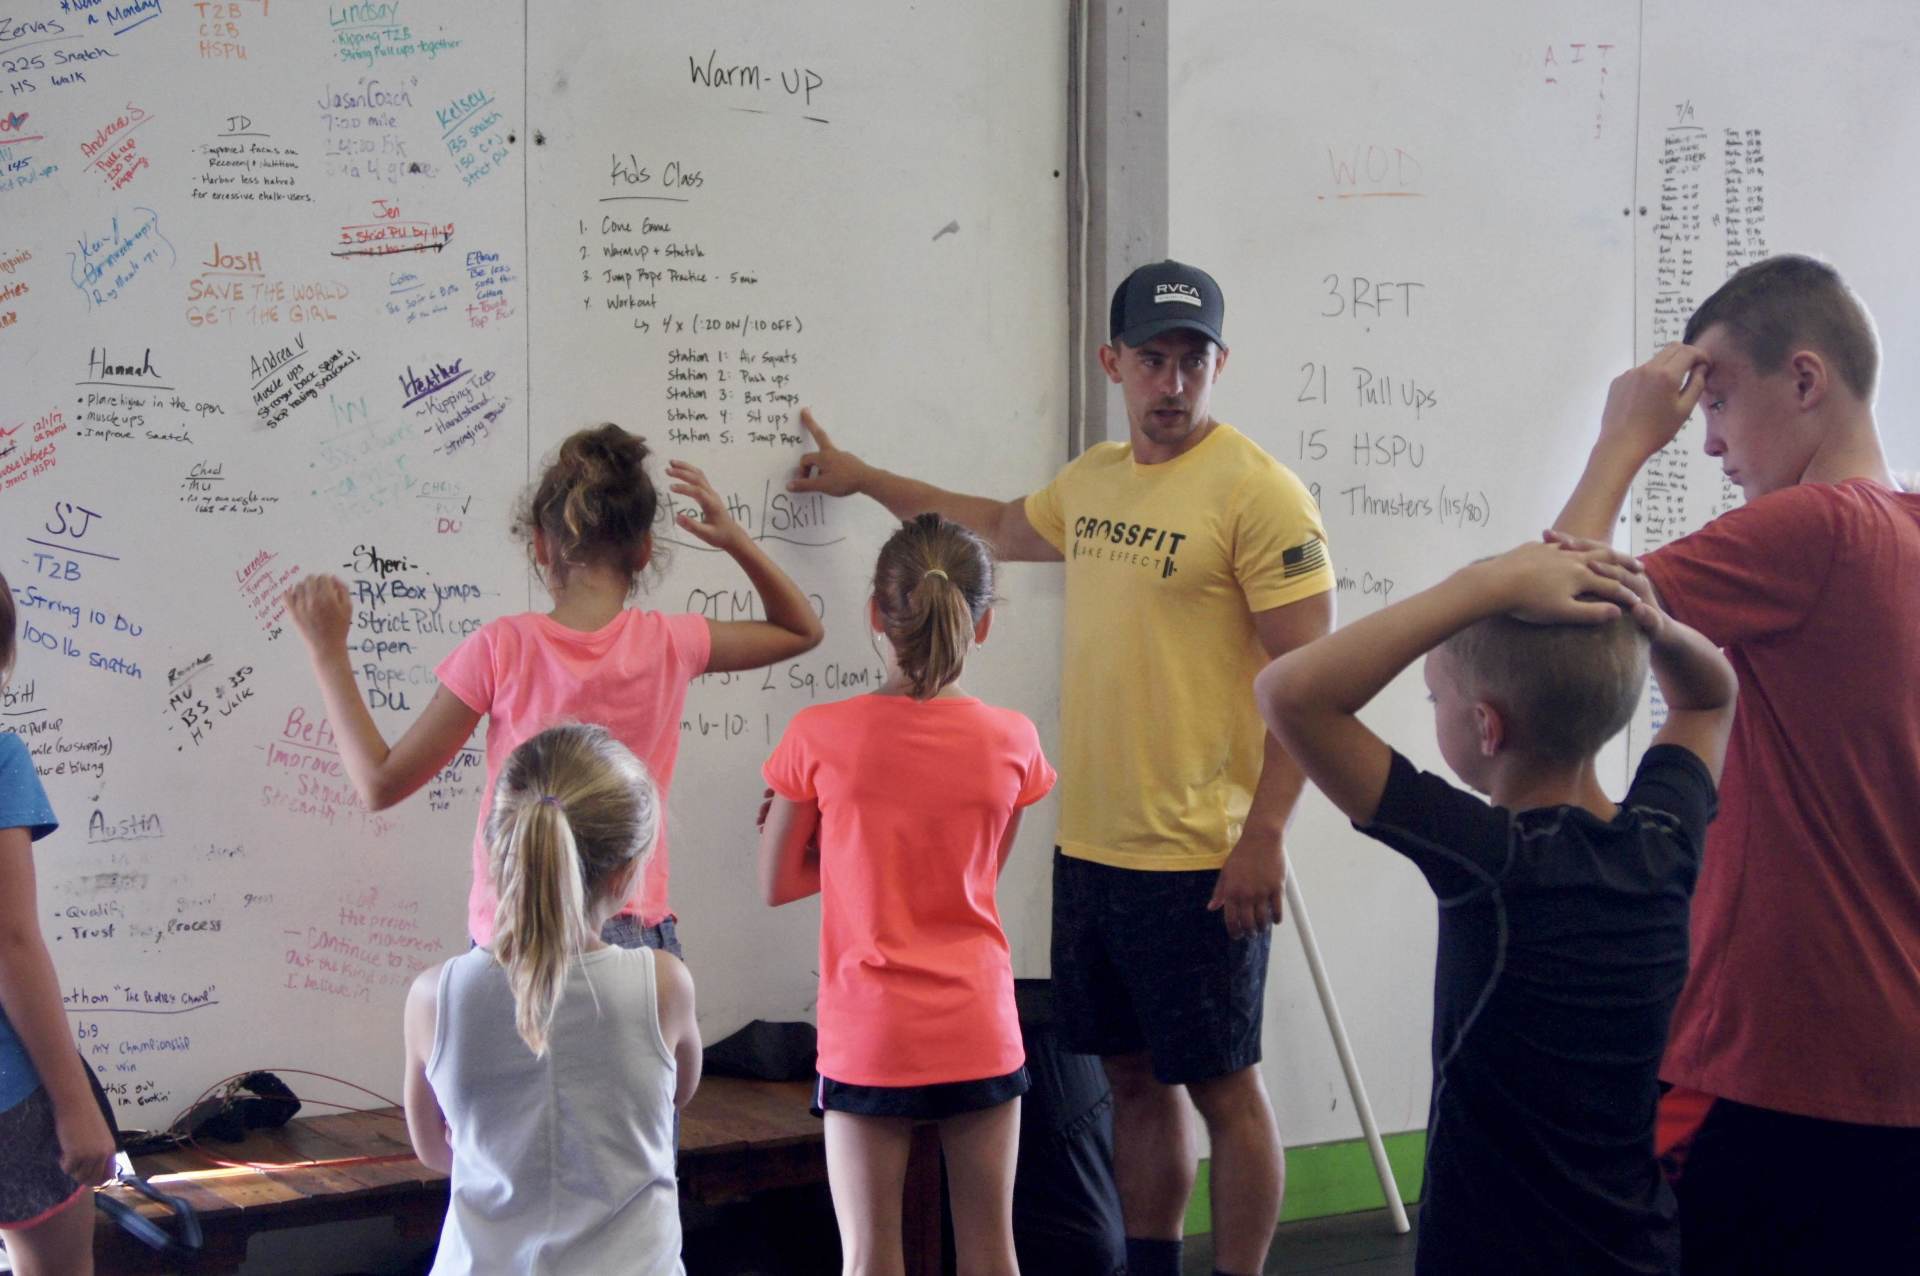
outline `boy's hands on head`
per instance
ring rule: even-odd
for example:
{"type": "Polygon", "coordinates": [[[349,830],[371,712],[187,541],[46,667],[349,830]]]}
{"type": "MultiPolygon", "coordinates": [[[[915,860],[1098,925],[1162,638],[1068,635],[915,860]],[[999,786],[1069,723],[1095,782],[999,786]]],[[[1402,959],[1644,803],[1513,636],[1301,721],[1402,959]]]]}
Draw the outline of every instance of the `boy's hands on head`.
{"type": "Polygon", "coordinates": [[[815,443],[815,450],[800,457],[796,476],[787,483],[788,491],[805,492],[823,492],[837,498],[861,493],[865,464],[858,457],[835,446],[809,409],[802,408],[799,421],[815,443]]]}
{"type": "Polygon", "coordinates": [[[1629,612],[1636,625],[1647,635],[1653,648],[1657,649],[1672,643],[1677,622],[1667,615],[1660,605],[1654,591],[1651,580],[1644,571],[1612,563],[1596,563],[1596,570],[1611,576],[1633,591],[1638,599],[1629,612]]]}
{"type": "Polygon", "coordinates": [[[329,575],[310,575],[299,582],[282,597],[297,630],[310,648],[316,652],[346,645],[352,618],[351,596],[345,583],[337,577],[329,575]]]}
{"type": "Polygon", "coordinates": [[[1543,534],[1546,541],[1576,552],[1591,554],[1594,569],[1631,589],[1638,600],[1629,610],[1630,615],[1655,646],[1660,644],[1664,636],[1670,636],[1672,622],[1661,606],[1652,582],[1638,559],[1615,550],[1610,545],[1550,529],[1543,534]]]}
{"type": "Polygon", "coordinates": [[[1639,604],[1641,596],[1610,572],[1638,572],[1638,563],[1602,544],[1583,549],[1551,541],[1526,543],[1502,555],[1467,568],[1491,594],[1498,610],[1534,624],[1604,624],[1639,604]]]}
{"type": "Polygon", "coordinates": [[[1687,421],[1702,394],[1708,362],[1705,354],[1695,347],[1672,342],[1643,364],[1616,377],[1610,386],[1602,418],[1600,443],[1615,443],[1639,455],[1642,461],[1670,443],[1687,421]]]}
{"type": "Polygon", "coordinates": [[[701,469],[687,462],[674,460],[669,462],[667,472],[672,480],[671,491],[694,502],[700,510],[699,518],[684,510],[676,515],[676,525],[707,544],[720,549],[729,549],[747,541],[747,534],[728,511],[725,504],[701,469]]]}

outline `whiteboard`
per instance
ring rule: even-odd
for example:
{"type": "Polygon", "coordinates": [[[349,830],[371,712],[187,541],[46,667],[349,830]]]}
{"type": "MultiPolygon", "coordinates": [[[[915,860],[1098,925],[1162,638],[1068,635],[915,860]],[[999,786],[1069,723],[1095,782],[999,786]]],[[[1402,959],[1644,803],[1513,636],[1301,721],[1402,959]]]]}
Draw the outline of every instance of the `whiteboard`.
{"type": "MultiPolygon", "coordinates": [[[[356,593],[353,648],[364,694],[391,738],[432,695],[434,664],[486,619],[547,603],[506,530],[510,506],[548,451],[575,427],[615,419],[708,470],[742,519],[815,598],[829,629],[819,650],[768,672],[702,680],[689,695],[672,815],[676,904],[709,1040],[752,1018],[810,1014],[817,905],[765,910],[751,872],[760,762],[794,709],[869,686],[877,661],[859,618],[867,571],[889,522],[875,507],[782,500],[803,400],[875,462],[1012,493],[1035,487],[1065,458],[1064,11],[1012,2],[910,9],[886,3],[567,5],[370,0],[325,5],[37,0],[0,24],[0,546],[25,631],[2,722],[25,737],[64,827],[36,848],[44,926],[77,1034],[130,1127],[159,1127],[220,1078],[252,1068],[308,1069],[395,1094],[402,988],[418,968],[463,949],[470,845],[484,769],[475,745],[401,807],[372,815],[352,795],[303,652],[277,601],[301,572],[340,572],[356,593]]],[[[1058,584],[1009,571],[994,645],[969,673],[971,689],[1028,712],[1054,740],[1058,584]]],[[[743,573],[676,545],[641,604],[738,619],[753,607],[743,573]]],[[[1002,894],[1022,974],[1044,972],[1048,808],[1033,814],[1002,894]]],[[[290,1074],[297,1093],[352,1104],[365,1096],[290,1074]]]]}
{"type": "MultiPolygon", "coordinates": [[[[1817,32],[1789,5],[1634,3],[1617,0],[1441,7],[1386,0],[1341,6],[1218,2],[1179,9],[1169,34],[1170,242],[1174,256],[1207,266],[1223,283],[1232,355],[1215,410],[1301,474],[1319,493],[1337,571],[1339,616],[1349,620],[1434,583],[1458,566],[1536,535],[1558,512],[1587,458],[1610,379],[1665,340],[1726,273],[1725,193],[1756,203],[1737,241],[1745,257],[1795,249],[1829,256],[1864,293],[1890,350],[1920,325],[1920,267],[1895,252],[1913,183],[1896,159],[1920,139],[1913,83],[1920,18],[1908,5],[1876,4],[1823,12],[1817,32]],[[1698,198],[1661,197],[1677,167],[1669,125],[1702,128],[1698,198]],[[1661,298],[1655,285],[1678,217],[1695,233],[1686,288],[1661,298]]],[[[1417,870],[1356,832],[1310,789],[1288,843],[1381,1129],[1421,1129],[1427,1112],[1435,904],[1417,870]]],[[[1302,959],[1283,935],[1269,978],[1265,1070],[1286,1139],[1307,1144],[1356,1137],[1359,1128],[1302,959]]],[[[1697,526],[1727,504],[1716,465],[1699,455],[1696,423],[1636,496],[1635,509],[1659,531],[1632,537],[1639,549],[1697,526]]],[[[1421,767],[1445,774],[1417,669],[1393,683],[1363,716],[1421,767]]],[[[1883,376],[1878,415],[1896,470],[1920,463],[1913,413],[1919,373],[1895,357],[1883,376]]],[[[1603,755],[1603,777],[1617,794],[1647,736],[1651,711],[1603,755]]]]}
{"type": "MultiPolygon", "coordinates": [[[[1874,317],[1883,343],[1876,415],[1890,465],[1896,473],[1920,467],[1920,370],[1903,354],[1920,324],[1920,265],[1897,248],[1915,181],[1896,158],[1920,138],[1920,106],[1910,89],[1920,62],[1920,12],[1899,4],[1852,6],[1823,18],[1816,56],[1784,56],[1806,44],[1807,33],[1787,6],[1666,5],[1648,17],[1638,179],[1648,216],[1636,247],[1636,344],[1642,358],[1683,335],[1685,319],[1733,270],[1774,252],[1803,252],[1828,260],[1856,290],[1874,317]],[[1710,38],[1729,68],[1766,64],[1766,73],[1702,77],[1688,52],[1710,38]]],[[[1698,411],[1682,432],[1643,472],[1629,512],[1633,548],[1646,553],[1742,502],[1739,492],[1701,450],[1703,427],[1698,411]]],[[[1642,747],[1665,713],[1656,690],[1629,735],[1642,747]]]]}

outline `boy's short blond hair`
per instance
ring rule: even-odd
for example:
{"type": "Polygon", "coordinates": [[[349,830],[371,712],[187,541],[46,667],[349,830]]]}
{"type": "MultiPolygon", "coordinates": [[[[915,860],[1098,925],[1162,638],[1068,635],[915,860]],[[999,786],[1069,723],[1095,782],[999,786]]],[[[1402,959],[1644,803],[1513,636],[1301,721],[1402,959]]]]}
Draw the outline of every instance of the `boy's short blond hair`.
{"type": "Polygon", "coordinates": [[[1566,763],[1587,760],[1624,728],[1636,709],[1647,674],[1649,645],[1646,634],[1624,613],[1604,625],[1532,624],[1507,616],[1490,617],[1454,634],[1442,644],[1471,698],[1488,702],[1500,710],[1509,730],[1510,748],[1546,761],[1566,763]]]}

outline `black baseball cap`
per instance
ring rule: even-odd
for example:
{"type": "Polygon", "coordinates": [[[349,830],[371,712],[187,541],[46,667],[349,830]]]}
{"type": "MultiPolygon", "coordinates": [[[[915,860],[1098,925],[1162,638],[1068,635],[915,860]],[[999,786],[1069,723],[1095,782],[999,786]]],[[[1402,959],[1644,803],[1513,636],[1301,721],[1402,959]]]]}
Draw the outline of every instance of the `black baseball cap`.
{"type": "Polygon", "coordinates": [[[1110,340],[1136,347],[1164,333],[1184,328],[1199,332],[1225,348],[1221,332],[1225,305],[1218,284],[1205,271],[1176,261],[1166,260],[1137,268],[1124,279],[1113,294],[1110,312],[1110,340]]]}

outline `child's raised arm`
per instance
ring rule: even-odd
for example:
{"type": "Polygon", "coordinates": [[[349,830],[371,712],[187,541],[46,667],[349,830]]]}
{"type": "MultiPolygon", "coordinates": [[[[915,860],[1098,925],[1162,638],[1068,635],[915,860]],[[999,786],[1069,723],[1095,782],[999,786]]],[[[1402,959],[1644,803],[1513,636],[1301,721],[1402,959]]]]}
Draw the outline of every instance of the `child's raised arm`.
{"type": "Polygon", "coordinates": [[[757,668],[799,655],[818,645],[825,632],[806,595],[730,514],[702,470],[688,463],[673,460],[667,465],[673,492],[694,501],[701,513],[698,518],[685,511],[676,515],[676,524],[690,535],[733,556],[746,573],[763,603],[766,621],[708,621],[711,643],[706,673],[757,668]]]}
{"type": "Polygon", "coordinates": [[[1640,600],[1630,587],[1596,569],[1596,564],[1617,558],[1609,548],[1582,551],[1534,542],[1496,558],[1464,567],[1439,584],[1284,655],[1265,668],[1255,681],[1255,700],[1270,729],[1316,785],[1351,819],[1362,824],[1372,821],[1387,783],[1391,749],[1358,719],[1357,712],[1416,659],[1458,631],[1488,616],[1511,612],[1536,623],[1604,623],[1640,600]]]}
{"type": "Polygon", "coordinates": [[[353,612],[346,584],[335,576],[308,576],[289,590],[284,599],[295,625],[306,642],[327,711],[339,743],[342,761],[355,788],[371,810],[384,809],[409,796],[439,772],[469,739],[481,717],[443,685],[395,745],[390,748],[358,691],[346,642],[353,612]]]}
{"type": "MultiPolygon", "coordinates": [[[[1629,586],[1638,597],[1630,615],[1650,639],[1650,666],[1668,709],[1666,721],[1654,737],[1653,744],[1673,744],[1687,749],[1703,760],[1716,786],[1719,782],[1736,709],[1738,680],[1730,661],[1703,634],[1662,611],[1649,578],[1630,563],[1600,563],[1597,569],[1629,586]]],[[[1554,533],[1556,542],[1578,550],[1595,549],[1597,543],[1554,533]]]]}

